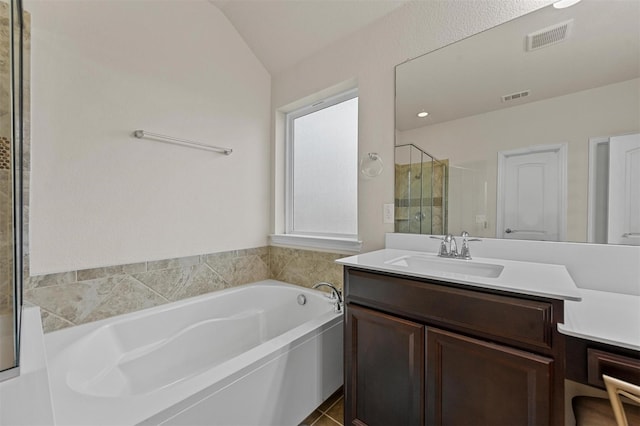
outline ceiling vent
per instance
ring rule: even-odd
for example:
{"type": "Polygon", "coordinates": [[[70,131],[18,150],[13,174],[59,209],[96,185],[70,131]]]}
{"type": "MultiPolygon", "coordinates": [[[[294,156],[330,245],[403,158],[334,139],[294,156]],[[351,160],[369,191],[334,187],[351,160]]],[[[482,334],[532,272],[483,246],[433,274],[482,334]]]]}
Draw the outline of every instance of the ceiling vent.
{"type": "Polygon", "coordinates": [[[531,51],[546,47],[563,41],[569,36],[573,21],[572,19],[549,27],[547,27],[529,34],[526,37],[526,50],[531,51]]]}
{"type": "Polygon", "coordinates": [[[502,101],[502,102],[506,102],[522,98],[527,97],[530,95],[530,90],[527,90],[523,91],[506,95],[505,95],[501,97],[502,101]]]}

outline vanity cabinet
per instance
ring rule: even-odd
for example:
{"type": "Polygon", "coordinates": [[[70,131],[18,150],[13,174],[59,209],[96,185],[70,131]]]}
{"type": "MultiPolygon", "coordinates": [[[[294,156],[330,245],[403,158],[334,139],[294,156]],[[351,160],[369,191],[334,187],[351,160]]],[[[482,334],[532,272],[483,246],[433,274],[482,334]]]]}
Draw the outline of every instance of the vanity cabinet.
{"type": "Polygon", "coordinates": [[[414,279],[386,273],[372,272],[345,266],[345,425],[449,425],[472,424],[515,425],[564,424],[564,339],[556,330],[555,324],[563,319],[563,301],[487,290],[428,279],[414,279]]]}
{"type": "Polygon", "coordinates": [[[349,337],[345,343],[346,353],[349,358],[348,363],[353,368],[347,369],[350,396],[347,400],[350,405],[346,410],[354,415],[350,424],[418,425],[424,423],[424,325],[354,305],[348,308],[349,337]]]}
{"type": "Polygon", "coordinates": [[[604,389],[605,385],[601,375],[605,374],[640,386],[640,351],[569,336],[567,340],[566,361],[567,367],[566,378],[579,383],[604,389]]]}

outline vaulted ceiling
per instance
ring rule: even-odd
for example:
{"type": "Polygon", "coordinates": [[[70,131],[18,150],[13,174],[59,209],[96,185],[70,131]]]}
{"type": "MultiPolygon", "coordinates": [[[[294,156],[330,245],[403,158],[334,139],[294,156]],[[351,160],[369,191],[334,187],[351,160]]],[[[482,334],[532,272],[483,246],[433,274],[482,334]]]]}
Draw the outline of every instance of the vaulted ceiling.
{"type": "Polygon", "coordinates": [[[224,13],[268,71],[273,75],[290,67],[341,38],[353,33],[390,13],[409,0],[208,0],[224,13]]]}

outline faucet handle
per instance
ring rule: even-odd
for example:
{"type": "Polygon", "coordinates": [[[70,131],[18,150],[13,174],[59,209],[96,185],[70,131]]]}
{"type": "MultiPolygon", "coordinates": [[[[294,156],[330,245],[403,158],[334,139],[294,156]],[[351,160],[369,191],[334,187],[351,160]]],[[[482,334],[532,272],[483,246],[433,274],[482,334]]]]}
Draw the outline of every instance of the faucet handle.
{"type": "Polygon", "coordinates": [[[435,239],[437,239],[441,241],[438,253],[438,256],[442,257],[446,257],[449,256],[449,251],[446,244],[447,242],[448,235],[436,236],[431,235],[430,238],[435,239]]]}
{"type": "Polygon", "coordinates": [[[460,259],[470,260],[472,259],[470,253],[469,247],[467,244],[463,244],[459,256],[460,259]]]}
{"type": "Polygon", "coordinates": [[[431,235],[430,238],[439,240],[441,241],[438,253],[438,256],[443,257],[448,257],[449,255],[449,251],[446,244],[447,240],[450,237],[447,235],[437,236],[431,235]]]}
{"type": "Polygon", "coordinates": [[[440,245],[438,256],[445,257],[449,255],[449,251],[448,250],[445,242],[444,239],[443,239],[440,245]]]}
{"type": "Polygon", "coordinates": [[[447,234],[444,240],[445,243],[449,243],[449,249],[448,256],[451,257],[458,257],[459,255],[458,253],[457,242],[455,238],[452,234],[447,234]]]}
{"type": "Polygon", "coordinates": [[[461,236],[463,239],[463,246],[465,242],[474,241],[482,241],[481,239],[477,238],[470,238],[469,239],[470,235],[467,231],[462,231],[461,236]]]}
{"type": "Polygon", "coordinates": [[[465,231],[463,231],[462,234],[463,239],[462,243],[462,247],[460,251],[459,258],[467,260],[471,260],[472,258],[471,259],[470,251],[468,243],[474,241],[482,241],[481,239],[477,238],[468,238],[469,234],[465,231]]]}

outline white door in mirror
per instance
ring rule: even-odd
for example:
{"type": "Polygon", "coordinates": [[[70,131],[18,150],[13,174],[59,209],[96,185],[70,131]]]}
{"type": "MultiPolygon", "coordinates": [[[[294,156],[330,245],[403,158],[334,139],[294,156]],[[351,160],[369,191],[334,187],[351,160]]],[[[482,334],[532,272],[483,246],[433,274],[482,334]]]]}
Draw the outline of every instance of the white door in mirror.
{"type": "Polygon", "coordinates": [[[566,144],[533,146],[523,149],[498,152],[497,237],[500,238],[557,241],[564,241],[566,232],[566,144]]]}
{"type": "Polygon", "coordinates": [[[608,243],[631,245],[640,245],[640,133],[622,136],[612,137],[609,143],[609,190],[608,233],[608,243]]]}

